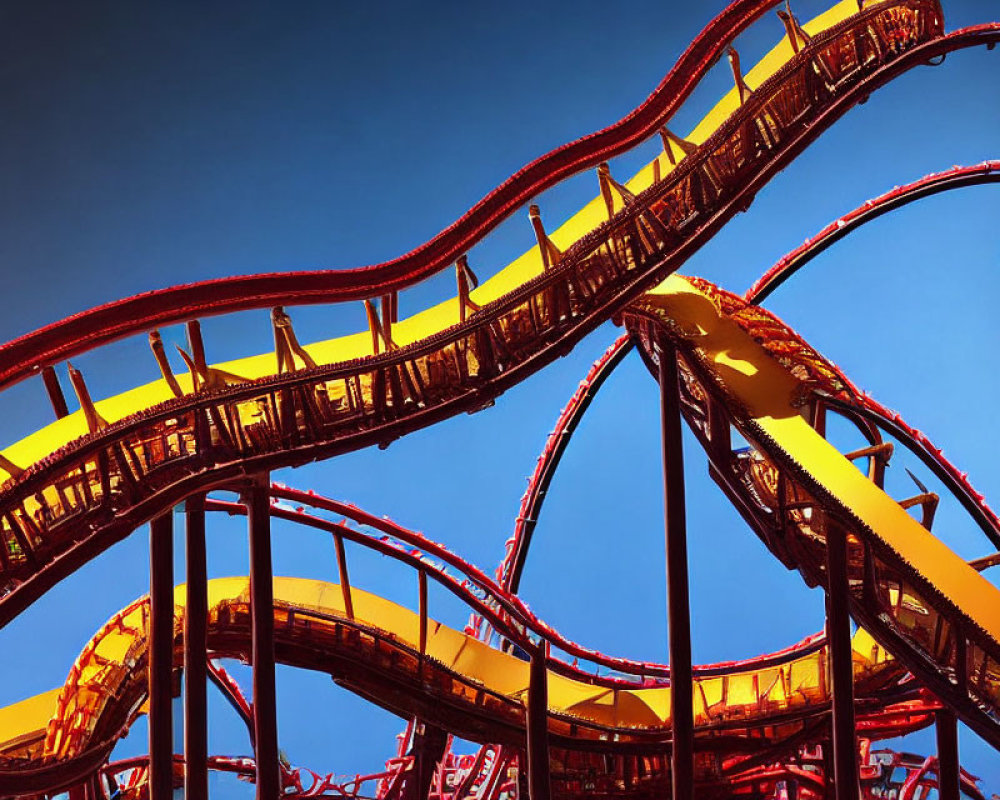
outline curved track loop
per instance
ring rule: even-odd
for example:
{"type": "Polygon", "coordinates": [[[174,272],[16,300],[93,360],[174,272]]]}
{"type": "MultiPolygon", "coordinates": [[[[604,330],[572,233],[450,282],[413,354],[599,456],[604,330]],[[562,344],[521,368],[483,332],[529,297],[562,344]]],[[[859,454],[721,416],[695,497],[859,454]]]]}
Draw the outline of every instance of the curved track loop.
{"type": "MultiPolygon", "coordinates": [[[[523,704],[528,668],[521,658],[492,649],[429,618],[426,604],[416,614],[351,586],[277,577],[275,612],[278,658],[288,664],[330,672],[338,682],[399,714],[418,717],[472,740],[523,747],[523,704]]],[[[666,667],[610,658],[570,643],[532,616],[523,604],[470,565],[418,534],[344,504],[276,485],[273,497],[348,516],[357,523],[333,522],[281,503],[271,505],[271,516],[301,523],[389,556],[442,585],[490,622],[505,639],[525,651],[540,641],[618,673],[601,676],[551,656],[548,660],[551,733],[567,784],[577,784],[602,763],[615,776],[622,768],[618,761],[609,766],[603,754],[610,751],[616,759],[647,758],[647,780],[634,788],[643,791],[665,779],[663,756],[670,739],[668,684],[649,676],[666,674],[666,667]]],[[[41,695],[52,715],[34,711],[38,722],[0,746],[6,762],[0,769],[0,791],[50,791],[79,781],[106,759],[117,738],[127,730],[145,699],[148,601],[143,597],[111,619],[84,650],[57,696],[41,695]]],[[[747,660],[696,668],[697,728],[705,750],[719,757],[700,774],[707,790],[722,779],[767,762],[803,738],[821,736],[829,702],[825,677],[826,646],[814,637],[784,651],[747,660]]],[[[897,735],[929,724],[935,704],[897,686],[905,671],[861,631],[855,642],[855,675],[858,685],[860,723],[874,737],[897,735]]],[[[249,651],[248,587],[245,577],[210,582],[209,643],[214,656],[246,657],[249,651]]],[[[175,593],[175,669],[179,669],[185,591],[175,593]]],[[[240,504],[209,500],[207,510],[242,513],[240,504]]]]}
{"type": "Polygon", "coordinates": [[[890,212],[926,197],[961,188],[1000,182],[1000,160],[988,160],[972,166],[956,166],[944,171],[931,174],[905,185],[897,186],[830,223],[818,233],[784,256],[762,275],[745,294],[744,298],[748,303],[761,304],[775,291],[799,270],[835,243],[860,227],[890,212]]]}
{"type": "Polygon", "coordinates": [[[941,37],[939,10],[933,0],[902,0],[878,4],[826,31],[747,98],[743,106],[692,155],[608,222],[570,248],[553,268],[458,325],[413,345],[359,361],[286,373],[248,383],[178,398],[92,433],[58,451],[5,484],[0,501],[6,547],[0,549],[0,577],[8,591],[0,601],[0,623],[6,623],[54,583],[158,512],[193,492],[228,483],[247,473],[296,464],[392,439],[456,413],[482,408],[501,392],[549,362],[679,264],[753,197],[758,188],[846,110],[901,72],[949,50],[1000,39],[1000,26],[982,26],[941,37]]]}
{"type": "MultiPolygon", "coordinates": [[[[961,188],[1000,182],[1000,160],[989,160],[973,166],[956,166],[948,170],[931,174],[903,186],[898,186],[841,217],[783,257],[756,281],[743,297],[749,303],[760,304],[814,258],[841,239],[865,224],[899,208],[926,197],[961,188]]],[[[1000,550],[1000,517],[989,507],[984,496],[973,488],[966,474],[957,469],[923,433],[907,424],[899,415],[852,385],[855,402],[848,410],[833,397],[829,402],[842,410],[861,417],[892,435],[916,455],[956,497],[973,517],[996,549],[1000,550]]]]}
{"type": "MultiPolygon", "coordinates": [[[[669,710],[662,707],[668,667],[609,657],[566,640],[535,617],[519,599],[443,547],[417,533],[344,503],[276,484],[272,486],[271,516],[304,525],[388,556],[441,585],[484,618],[519,651],[532,648],[540,641],[575,658],[571,664],[551,654],[548,659],[553,732],[562,744],[568,785],[577,770],[593,776],[594,763],[604,763],[612,782],[631,769],[623,761],[643,758],[646,777],[631,787],[640,795],[663,782],[663,747],[669,743],[669,710]],[[611,767],[603,756],[586,755],[595,748],[615,751],[611,767]],[[614,673],[601,675],[578,666],[579,659],[614,673]],[[615,746],[600,736],[617,733],[615,746]],[[339,523],[317,514],[340,516],[339,523]]],[[[433,622],[426,604],[414,613],[350,586],[281,578],[276,580],[279,657],[287,663],[328,671],[342,684],[398,713],[419,716],[480,741],[491,741],[495,756],[509,746],[520,749],[518,710],[526,663],[433,622]],[[407,660],[416,657],[417,684],[406,683],[407,660]],[[510,713],[494,725],[498,704],[510,713]]],[[[11,786],[47,792],[76,782],[94,770],[134,720],[144,701],[148,601],[143,597],[112,618],[83,651],[62,688],[5,711],[21,723],[0,746],[0,792],[11,786]]],[[[703,774],[706,792],[722,779],[729,788],[769,778],[768,765],[804,737],[823,737],[828,703],[824,674],[827,656],[822,638],[816,635],[779,653],[695,668],[699,734],[719,760],[703,774]]],[[[859,731],[867,740],[894,737],[930,725],[938,701],[904,678],[903,670],[862,631],[855,638],[855,673],[858,680],[859,731]]],[[[211,590],[210,632],[213,656],[247,657],[249,643],[246,578],[215,580],[211,590]]],[[[185,594],[182,587],[175,593],[175,669],[179,669],[185,594]]],[[[246,513],[239,503],[208,499],[206,510],[234,514],[246,513]]],[[[286,786],[302,792],[302,771],[282,768],[286,786]]],[[[383,776],[387,781],[405,773],[405,759],[383,776]]],[[[236,687],[238,706],[246,716],[246,702],[236,687]]]]}
{"type": "Polygon", "coordinates": [[[505,544],[505,555],[497,570],[496,579],[508,592],[517,593],[535,527],[550,484],[573,435],[594,398],[610,375],[634,347],[631,338],[626,334],[618,338],[592,366],[560,414],[554,429],[548,436],[542,453],[539,457],[521,501],[512,536],[505,544]]]}
{"type": "Polygon", "coordinates": [[[881,473],[873,456],[867,477],[823,439],[823,414],[830,396],[848,406],[857,404],[838,371],[768,312],[701,280],[672,278],[626,314],[626,322],[650,365],[658,360],[662,341],[678,349],[685,416],[709,456],[711,473],[764,542],[785,565],[798,569],[809,584],[825,584],[826,536],[848,535],[851,615],[984,738],[998,746],[1000,734],[1000,592],[956,556],[881,489],[881,473]],[[753,446],[747,451],[733,451],[730,441],[731,425],[753,446]]]}

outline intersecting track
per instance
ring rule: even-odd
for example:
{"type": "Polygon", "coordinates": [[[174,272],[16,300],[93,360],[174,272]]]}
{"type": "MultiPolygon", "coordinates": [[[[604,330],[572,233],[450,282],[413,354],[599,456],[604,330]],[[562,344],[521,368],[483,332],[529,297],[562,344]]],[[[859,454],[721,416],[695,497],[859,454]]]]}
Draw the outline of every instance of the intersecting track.
{"type": "Polygon", "coordinates": [[[540,228],[541,273],[466,317],[467,294],[449,316],[434,309],[414,327],[431,326],[428,334],[410,344],[397,348],[405,323],[392,323],[391,299],[382,322],[373,318],[374,350],[382,343],[389,352],[321,367],[320,351],[358,354],[358,336],[309,352],[299,346],[283,312],[276,315],[277,375],[270,357],[208,368],[196,323],[190,326],[192,376],[174,376],[161,359],[166,379],[94,406],[78,373],[70,372],[84,408],[4,451],[12,477],[0,491],[3,534],[11,543],[0,573],[9,590],[0,600],[0,622],[6,622],[62,577],[185,495],[248,473],[297,464],[373,444],[385,446],[395,438],[459,412],[483,408],[501,392],[568,350],[576,341],[674,269],[733,214],[748,204],[757,188],[848,108],[903,70],[953,48],[1000,39],[1000,28],[989,27],[940,36],[940,12],[931,0],[880,3],[818,35],[758,87],[708,138],[665,176],[637,196],[620,186],[625,206],[609,220],[560,253],[540,228]],[[306,368],[290,371],[297,355],[306,368]]]}
{"type": "MultiPolygon", "coordinates": [[[[204,682],[208,649],[254,662],[253,739],[258,796],[272,798],[289,784],[279,765],[274,714],[274,660],[326,671],[367,698],[412,719],[397,771],[378,785],[382,797],[559,796],[689,793],[774,795],[793,782],[803,798],[833,786],[843,800],[857,795],[858,767],[874,764],[854,738],[894,735],[938,720],[941,755],[934,779],[949,800],[963,787],[952,746],[955,712],[994,745],[1000,745],[1000,605],[996,590],[928,533],[937,498],[928,493],[897,503],[881,491],[888,429],[937,471],[995,544],[1000,541],[996,517],[950,464],[911,428],[869,399],[770,314],[705,282],[667,277],[841,114],[904,71],[957,49],[1000,40],[1000,23],[945,34],[937,0],[845,1],[804,27],[785,11],[786,38],[745,77],[730,49],[735,87],[685,140],[663,127],[735,36],[777,2],[736,0],[699,35],[650,99],[622,121],[533,162],[429,243],[391,263],[351,270],[238,277],[154,292],[79,314],[0,347],[0,389],[41,371],[58,420],[0,453],[0,625],[7,623],[55,583],[151,519],[151,600],[138,600],[97,635],[50,706],[44,696],[0,712],[22,727],[1,732],[0,792],[26,796],[70,787],[92,800],[108,795],[106,762],[115,741],[148,702],[151,757],[136,791],[165,799],[175,779],[168,706],[179,653],[188,678],[186,792],[205,797],[204,682]],[[350,507],[277,487],[274,495],[347,516],[394,539],[386,543],[349,525],[267,504],[267,471],[391,440],[460,412],[476,410],[568,350],[596,325],[619,314],[658,373],[666,409],[675,403],[704,445],[718,483],[776,556],[828,591],[829,641],[817,636],[772,656],[696,669],[674,653],[673,669],[604,656],[565,640],[530,614],[514,592],[551,472],[591,395],[587,389],[567,408],[534,477],[496,583],[430,541],[350,507]],[[480,286],[465,257],[470,248],[512,212],[567,175],[596,165],[602,194],[562,228],[548,235],[535,205],[529,213],[539,246],[480,286]],[[138,332],[147,332],[163,379],[94,404],[81,373],[69,367],[80,410],[71,415],[52,366],[64,359],[138,332]],[[341,573],[340,586],[271,578],[269,518],[283,516],[333,533],[341,573]],[[196,317],[273,306],[275,353],[209,367],[196,317]],[[347,539],[411,565],[419,578],[417,614],[350,587],[343,545],[347,539]],[[252,575],[207,585],[204,576],[204,508],[249,514],[252,575]],[[364,299],[369,332],[303,347],[281,305],[364,299]],[[499,650],[429,620],[426,595],[428,577],[451,589],[503,642],[499,650]],[[399,321],[398,290],[455,263],[459,298],[399,321]],[[188,587],[172,601],[169,508],[189,498],[188,587]],[[626,185],[613,180],[605,160],[660,132],[665,152],[626,185]],[[448,731],[486,744],[452,792],[434,772],[444,762],[448,731]],[[870,444],[845,458],[822,440],[826,412],[853,420],[870,444]],[[174,375],[155,326],[185,321],[189,330],[188,374],[174,375]],[[558,659],[551,648],[620,674],[603,676],[558,659]],[[244,505],[200,499],[216,488],[238,488],[244,505]],[[861,623],[853,655],[846,639],[847,607],[861,623]],[[730,437],[734,426],[753,448],[734,452],[730,437]],[[863,456],[870,462],[867,477],[850,464],[863,456]],[[921,507],[923,526],[904,510],[921,507]],[[500,773],[516,765],[513,785],[500,773]]],[[[908,186],[811,241],[755,289],[759,296],[849,228],[924,193],[993,179],[993,164],[908,186]]],[[[683,535],[676,508],[676,454],[666,453],[669,540],[683,535]]],[[[619,341],[588,379],[599,386],[628,346],[619,341]]],[[[927,764],[916,767],[909,791],[927,780],[927,764]]]]}
{"type": "MultiPolygon", "coordinates": [[[[522,653],[537,649],[539,642],[573,657],[573,664],[552,656],[547,657],[550,724],[554,759],[563,764],[560,781],[580,787],[612,753],[617,760],[605,780],[610,784],[622,771],[622,760],[649,760],[641,790],[654,792],[666,773],[662,763],[670,742],[668,667],[613,658],[568,641],[535,617],[521,602],[476,569],[426,537],[356,508],[312,493],[272,485],[270,516],[303,524],[334,536],[342,572],[340,585],[288,578],[275,578],[276,651],[281,662],[332,673],[339,683],[404,716],[413,716],[467,738],[517,747],[523,736],[523,697],[529,690],[529,664],[514,655],[488,647],[431,619],[425,584],[430,578],[458,597],[522,653]],[[343,540],[369,548],[414,569],[417,614],[363,591],[349,583],[343,540]],[[334,523],[323,513],[344,517],[334,523]]],[[[63,688],[27,702],[20,719],[35,719],[5,751],[25,754],[27,760],[16,771],[0,770],[0,791],[35,789],[78,779],[104,760],[146,699],[149,602],[144,597],[115,615],[83,650],[63,688]]],[[[728,768],[719,757],[700,776],[703,789],[728,786],[725,773],[741,774],[771,760],[804,734],[813,735],[829,708],[829,689],[824,674],[828,657],[822,636],[814,636],[780,652],[751,659],[696,668],[698,697],[696,723],[705,751],[727,754],[728,768]]],[[[861,630],[854,641],[855,676],[866,735],[877,738],[899,735],[927,725],[934,707],[914,684],[899,688],[905,672],[861,630]]],[[[213,657],[246,657],[250,651],[249,583],[244,577],[209,582],[209,646],[213,657]]],[[[185,591],[175,593],[174,647],[181,648],[185,591]]],[[[208,500],[205,510],[241,514],[247,511],[239,502],[208,500]]]]}

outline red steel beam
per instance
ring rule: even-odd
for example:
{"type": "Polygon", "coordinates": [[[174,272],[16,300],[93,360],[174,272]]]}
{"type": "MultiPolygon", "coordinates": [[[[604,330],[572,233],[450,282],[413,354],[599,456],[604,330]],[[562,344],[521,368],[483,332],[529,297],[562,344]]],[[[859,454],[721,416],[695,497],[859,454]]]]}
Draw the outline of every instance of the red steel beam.
{"type": "Polygon", "coordinates": [[[185,799],[190,800],[208,800],[207,683],[207,619],[208,609],[204,495],[191,496],[185,503],[186,515],[186,607],[184,630],[184,662],[185,690],[184,704],[185,799]]]}
{"type": "Polygon", "coordinates": [[[171,800],[173,795],[172,682],[174,603],[173,598],[173,530],[171,513],[169,510],[150,521],[150,618],[148,628],[149,738],[149,800],[171,800]]]}
{"type": "Polygon", "coordinates": [[[266,474],[257,478],[244,493],[243,502],[247,506],[250,561],[251,626],[251,657],[253,668],[253,710],[255,735],[256,781],[256,800],[277,800],[281,790],[277,727],[273,606],[273,577],[270,534],[270,508],[268,478],[266,474]]]}
{"type": "Polygon", "coordinates": [[[855,731],[851,622],[848,604],[847,533],[840,525],[830,525],[827,531],[827,587],[826,598],[827,636],[830,648],[832,704],[833,769],[836,800],[857,800],[859,792],[858,755],[855,731]]]}
{"type": "Polygon", "coordinates": [[[542,641],[532,650],[530,658],[529,685],[526,713],[527,748],[527,764],[529,791],[529,800],[551,800],[551,786],[548,733],[547,670],[546,643],[542,641]]]}
{"type": "Polygon", "coordinates": [[[936,733],[938,760],[938,795],[941,800],[960,800],[960,772],[957,721],[955,713],[949,709],[941,709],[936,714],[936,733]]]}
{"type": "Polygon", "coordinates": [[[663,336],[659,344],[659,381],[661,402],[662,454],[663,459],[670,671],[670,688],[673,741],[671,764],[672,800],[692,800],[694,785],[693,670],[691,645],[685,498],[680,399],[675,348],[663,336]]]}
{"type": "Polygon", "coordinates": [[[56,373],[52,366],[46,366],[42,371],[43,381],[54,412],[57,418],[63,418],[69,414],[67,403],[56,373]]]}

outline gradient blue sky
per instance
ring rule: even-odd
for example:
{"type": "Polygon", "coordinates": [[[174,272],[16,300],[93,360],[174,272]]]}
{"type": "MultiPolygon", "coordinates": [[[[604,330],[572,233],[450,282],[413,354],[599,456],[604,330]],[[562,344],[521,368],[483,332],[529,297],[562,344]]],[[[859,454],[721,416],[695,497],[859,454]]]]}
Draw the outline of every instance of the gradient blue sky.
{"type": "MultiPolygon", "coordinates": [[[[0,89],[5,111],[0,133],[0,260],[3,341],[85,308],[147,289],[235,273],[361,265],[391,258],[425,241],[514,171],[543,152],[617,120],[644,99],[694,35],[724,3],[694,3],[403,3],[37,3],[0,5],[0,89]]],[[[819,258],[768,303],[859,384],[929,434],[995,504],[1000,504],[992,414],[997,394],[998,189],[985,187],[930,199],[865,228],[819,258]]],[[[652,660],[667,658],[656,387],[633,355],[593,406],[553,485],[521,590],[532,607],[571,638],[613,654],[652,660]]],[[[894,185],[949,166],[1000,156],[1000,53],[979,49],[909,73],[850,113],[773,182],[683,269],[741,292],[776,259],[828,222],[894,185]]],[[[390,446],[275,475],[279,480],[353,502],[427,533],[489,571],[501,556],[527,477],[560,409],[589,365],[619,333],[608,323],[561,360],[476,415],[456,418],[390,446]]],[[[706,477],[704,456],[687,440],[694,651],[697,662],[741,658],[783,647],[822,627],[822,597],[774,561],[706,477]]],[[[0,704],[60,685],[80,649],[102,621],[147,589],[146,535],[139,531],[55,588],[1,633],[0,704]]],[[[280,668],[279,738],[292,763],[343,774],[376,770],[391,752],[402,722],[335,687],[327,676],[280,668]]],[[[143,336],[77,359],[96,397],[105,396],[156,375],[143,336]]],[[[278,525],[273,538],[277,573],[336,579],[330,541],[278,525]]],[[[209,359],[220,360],[271,348],[266,311],[205,322],[209,359]]],[[[0,440],[10,442],[50,420],[40,380],[17,386],[1,398],[0,440]]],[[[531,244],[531,230],[522,211],[473,252],[474,268],[487,276],[531,244]]],[[[291,310],[300,338],[307,342],[364,326],[361,305],[291,310]]],[[[220,519],[209,531],[212,575],[243,574],[247,568],[242,526],[220,519]]],[[[355,583],[413,605],[416,581],[352,551],[355,583]]],[[[596,193],[596,180],[588,173],[542,196],[544,218],[554,226],[596,193]]],[[[947,503],[934,529],[965,558],[990,552],[986,539],[947,503]]],[[[685,133],[731,83],[724,64],[708,78],[671,126],[685,133]]],[[[227,707],[213,699],[211,741],[215,753],[249,753],[245,735],[227,707]]],[[[1000,791],[1000,756],[963,730],[962,760],[993,791],[1000,791]]],[[[999,17],[996,0],[944,0],[949,29],[999,17]]],[[[768,17],[737,42],[747,65],[783,34],[777,18],[768,17]]],[[[421,308],[453,291],[447,274],[403,294],[403,314],[421,308]]],[[[653,142],[611,164],[624,177],[657,151],[653,142]]],[[[432,594],[431,611],[460,627],[465,615],[432,594]]],[[[248,797],[251,788],[219,778],[216,797],[248,797]]],[[[793,7],[804,20],[824,10],[827,0],[800,0],[793,7]]],[[[118,752],[142,752],[145,727],[141,722],[118,752]]],[[[890,486],[907,493],[902,457],[890,472],[890,486]]],[[[901,745],[930,753],[934,735],[926,732],[901,745]]],[[[164,339],[181,342],[181,330],[171,327],[164,339]]]]}

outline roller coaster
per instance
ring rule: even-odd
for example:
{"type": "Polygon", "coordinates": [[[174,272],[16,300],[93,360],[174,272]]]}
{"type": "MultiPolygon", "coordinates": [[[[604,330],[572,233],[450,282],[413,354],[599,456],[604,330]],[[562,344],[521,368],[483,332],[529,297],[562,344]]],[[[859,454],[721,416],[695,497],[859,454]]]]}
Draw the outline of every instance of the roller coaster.
{"type": "Polygon", "coordinates": [[[526,165],[428,243],[393,261],[354,269],[238,276],[158,290],[91,309],[0,345],[0,392],[26,380],[42,380],[56,420],[0,451],[0,621],[5,626],[70,574],[149,523],[150,592],[117,613],[88,641],[61,686],[0,710],[0,797],[84,800],[207,798],[209,771],[233,773],[255,784],[257,797],[437,800],[598,797],[893,798],[986,796],[958,759],[958,720],[1000,750],[1000,591],[980,573],[1000,563],[1000,553],[966,563],[931,531],[940,498],[915,476],[918,494],[900,499],[887,493],[884,474],[896,447],[906,448],[959,504],[995,550],[1000,551],[1000,520],[964,474],[923,434],[863,391],[760,302],[816,255],[867,222],[930,194],[1000,180],[1000,161],[955,168],[900,186],[838,219],[778,262],[743,297],[676,271],[770,180],[847,111],[902,73],[953,51],[1000,42],[1000,22],[946,32],[939,0],[845,0],[807,24],[775,0],[735,0],[696,37],[648,100],[619,122],[526,165]],[[571,640],[534,614],[517,593],[539,515],[558,464],[596,393],[630,350],[636,350],[659,386],[663,424],[670,664],[615,658],[571,640]],[[536,466],[493,577],[427,536],[350,504],[270,481],[270,472],[397,440],[462,412],[476,412],[561,356],[608,319],[626,330],[590,370],[562,412],[536,466]],[[826,593],[826,629],[776,652],[718,664],[692,665],[681,419],[704,450],[713,481],[777,560],[826,593]],[[275,663],[330,674],[337,684],[406,720],[396,751],[381,772],[345,780],[291,765],[278,751],[275,663]],[[77,406],[72,412],[55,367],[136,334],[147,335],[158,379],[95,402],[81,371],[66,363],[77,406]],[[272,574],[271,519],[283,520],[332,540],[338,571],[336,583],[272,574]],[[256,309],[271,309],[274,352],[210,364],[199,320],[256,309]],[[480,284],[467,252],[525,204],[537,246],[480,284]],[[413,574],[417,600],[408,608],[353,585],[345,542],[391,560],[413,574]],[[206,521],[222,515],[247,518],[250,575],[207,580],[206,521]],[[363,302],[369,328],[353,335],[302,345],[287,307],[363,302]],[[600,195],[551,233],[534,201],[547,187],[595,168],[600,195]],[[220,690],[247,727],[253,756],[208,753],[208,684],[220,690]],[[734,86],[686,137],[670,130],[671,120],[711,67],[726,57],[734,86]],[[745,74],[732,40],[777,7],[785,37],[745,74]],[[453,269],[458,296],[406,318],[399,316],[399,291],[453,269]],[[663,151],[628,182],[613,178],[609,160],[657,136],[663,151]],[[936,725],[937,753],[918,755],[877,748],[879,742],[936,725]],[[114,747],[141,715],[149,717],[148,755],[114,761],[114,747]],[[429,583],[463,603],[470,620],[462,631],[435,619],[429,583]],[[173,521],[178,506],[186,518],[185,584],[174,586],[173,521]],[[170,362],[159,328],[183,323],[189,344],[170,362]],[[826,435],[833,417],[857,432],[859,446],[843,452],[826,435]],[[173,699],[184,695],[184,752],[173,752],[173,699]],[[253,665],[250,698],[222,662],[229,657],[253,665]],[[459,755],[451,745],[456,737],[478,743],[476,754],[459,755]]]}

